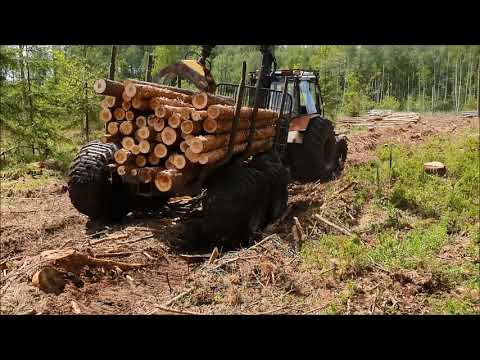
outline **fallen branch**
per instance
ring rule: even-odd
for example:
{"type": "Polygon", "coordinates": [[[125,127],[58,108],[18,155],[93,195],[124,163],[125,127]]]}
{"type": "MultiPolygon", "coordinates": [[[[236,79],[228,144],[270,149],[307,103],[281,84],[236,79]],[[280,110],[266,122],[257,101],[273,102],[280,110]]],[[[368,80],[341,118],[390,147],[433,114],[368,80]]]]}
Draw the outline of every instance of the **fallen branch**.
{"type": "Polygon", "coordinates": [[[344,234],[348,236],[351,236],[352,234],[350,231],[340,226],[335,224],[324,218],[318,214],[315,214],[315,217],[319,220],[328,225],[334,228],[344,234]]]}
{"type": "Polygon", "coordinates": [[[176,301],[185,296],[191,293],[194,289],[195,288],[191,288],[183,292],[169,300],[165,303],[162,305],[165,307],[167,307],[172,304],[176,301]]]}
{"type": "Polygon", "coordinates": [[[90,242],[90,244],[88,245],[92,246],[108,241],[112,240],[116,240],[125,238],[129,236],[129,234],[120,234],[120,235],[104,237],[104,238],[94,241],[90,242]]]}
{"type": "Polygon", "coordinates": [[[155,235],[151,234],[149,235],[148,235],[141,237],[138,238],[133,240],[121,242],[120,244],[130,244],[143,240],[151,238],[155,235]]]}
{"type": "Polygon", "coordinates": [[[339,190],[335,192],[335,195],[338,195],[346,191],[352,187],[353,186],[357,185],[357,183],[358,182],[354,181],[352,182],[346,186],[339,190]]]}
{"type": "Polygon", "coordinates": [[[246,250],[252,250],[261,245],[269,240],[273,238],[278,235],[275,233],[266,237],[259,242],[253,245],[246,250]]]}
{"type": "Polygon", "coordinates": [[[201,313],[193,312],[184,310],[180,310],[162,306],[160,305],[155,305],[155,310],[152,310],[154,311],[147,313],[150,315],[155,314],[157,309],[160,310],[168,312],[181,314],[186,315],[204,315],[201,313]]]}

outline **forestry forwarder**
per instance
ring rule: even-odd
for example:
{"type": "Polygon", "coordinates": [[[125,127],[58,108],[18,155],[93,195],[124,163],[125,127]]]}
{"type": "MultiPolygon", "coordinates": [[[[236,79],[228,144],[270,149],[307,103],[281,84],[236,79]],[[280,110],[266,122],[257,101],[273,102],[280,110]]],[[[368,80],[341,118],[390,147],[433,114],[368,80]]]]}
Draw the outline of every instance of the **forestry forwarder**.
{"type": "MultiPolygon", "coordinates": [[[[258,108],[272,109],[279,113],[274,146],[271,151],[246,158],[244,154],[233,155],[233,143],[228,144],[228,152],[226,158],[213,166],[205,167],[195,181],[176,193],[161,193],[151,184],[141,184],[136,177],[120,177],[114,170],[113,154],[119,148],[113,143],[104,144],[97,141],[84,145],[70,167],[69,192],[72,203],[81,212],[93,219],[119,219],[134,208],[161,207],[169,198],[183,194],[198,195],[203,210],[185,222],[183,235],[175,245],[185,250],[206,250],[216,246],[229,249],[248,244],[254,234],[280,217],[287,207],[288,194],[287,187],[292,175],[293,179],[301,181],[328,181],[340,173],[346,160],[347,146],[344,138],[336,137],[331,122],[324,118],[321,95],[317,72],[300,70],[277,70],[272,46],[260,46],[262,57],[262,70],[248,74],[250,85],[246,85],[246,63],[243,64],[242,79],[239,85],[221,83],[217,85],[206,65],[213,46],[203,46],[201,56],[196,60],[182,60],[160,71],[154,78],[155,83],[176,82],[176,90],[187,92],[181,86],[181,78],[191,82],[200,90],[234,98],[236,110],[230,138],[235,138],[240,106],[254,107],[253,120],[258,108]]],[[[255,121],[252,121],[251,134],[255,133],[255,121]]]]}

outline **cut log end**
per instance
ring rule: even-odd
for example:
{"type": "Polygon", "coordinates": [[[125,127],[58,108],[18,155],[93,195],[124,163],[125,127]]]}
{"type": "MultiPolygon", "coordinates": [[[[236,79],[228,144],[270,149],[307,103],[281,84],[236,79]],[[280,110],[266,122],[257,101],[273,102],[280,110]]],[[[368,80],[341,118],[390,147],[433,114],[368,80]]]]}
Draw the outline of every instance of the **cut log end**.
{"type": "Polygon", "coordinates": [[[207,108],[208,102],[208,97],[207,93],[203,92],[202,92],[194,95],[192,99],[192,105],[193,105],[195,109],[202,110],[206,108],[207,108]]]}
{"type": "Polygon", "coordinates": [[[100,111],[100,115],[99,116],[102,121],[106,123],[112,119],[112,114],[110,110],[111,109],[104,108],[100,111]]]}
{"type": "Polygon", "coordinates": [[[139,167],[144,167],[146,165],[147,161],[146,157],[143,155],[137,155],[135,159],[135,164],[139,167]]]}
{"type": "Polygon", "coordinates": [[[164,144],[160,143],[155,146],[154,151],[155,156],[160,159],[166,157],[168,153],[168,149],[167,148],[164,144]]]}
{"type": "Polygon", "coordinates": [[[105,91],[107,87],[107,84],[105,79],[99,79],[95,81],[94,86],[94,91],[98,94],[103,94],[105,91]]]}
{"type": "Polygon", "coordinates": [[[176,142],[177,138],[177,133],[174,129],[170,127],[165,127],[161,134],[161,138],[164,144],[168,145],[172,145],[176,142]]]}
{"type": "Polygon", "coordinates": [[[131,150],[135,143],[134,139],[131,137],[127,136],[123,138],[121,142],[123,148],[127,150],[131,150]]]}

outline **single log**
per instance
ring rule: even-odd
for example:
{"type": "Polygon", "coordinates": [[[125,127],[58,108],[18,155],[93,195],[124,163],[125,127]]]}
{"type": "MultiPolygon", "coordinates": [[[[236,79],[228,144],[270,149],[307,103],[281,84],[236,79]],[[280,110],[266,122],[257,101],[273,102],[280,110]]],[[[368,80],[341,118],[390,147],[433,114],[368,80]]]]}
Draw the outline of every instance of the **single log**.
{"type": "Polygon", "coordinates": [[[147,140],[142,140],[144,139],[140,140],[138,145],[142,154],[148,154],[150,152],[151,146],[150,142],[147,140]]]}
{"type": "Polygon", "coordinates": [[[181,123],[181,127],[182,133],[189,134],[197,134],[201,131],[202,127],[201,123],[199,122],[194,122],[191,120],[186,120],[181,123]]]}
{"type": "Polygon", "coordinates": [[[136,168],[132,165],[121,165],[117,167],[117,172],[120,176],[124,176],[129,174],[132,172],[130,171],[136,168]]]}
{"type": "Polygon", "coordinates": [[[192,98],[192,105],[196,108],[194,109],[202,110],[212,105],[220,104],[229,105],[235,105],[235,101],[232,98],[208,93],[204,92],[196,93],[192,98]]]}
{"type": "Polygon", "coordinates": [[[443,163],[436,161],[432,161],[434,162],[428,162],[424,163],[423,167],[425,172],[431,174],[440,176],[444,176],[446,173],[446,167],[443,163]]]}
{"type": "MultiPolygon", "coordinates": [[[[217,162],[221,160],[226,156],[228,150],[228,146],[208,152],[200,154],[198,162],[203,165],[208,164],[212,164],[217,162]]],[[[273,139],[271,138],[269,139],[259,140],[252,143],[251,152],[252,153],[263,151],[267,150],[273,146],[273,139]]],[[[233,153],[236,154],[245,151],[247,147],[247,142],[239,144],[234,145],[233,149],[233,153]]]]}
{"type": "Polygon", "coordinates": [[[132,159],[133,159],[133,154],[129,151],[125,149],[120,149],[114,153],[114,157],[115,161],[119,164],[123,164],[132,159]]]}
{"type": "Polygon", "coordinates": [[[188,134],[181,132],[181,134],[180,134],[182,139],[184,139],[187,143],[188,144],[189,144],[189,140],[195,136],[191,134],[188,134]]]}
{"type": "Polygon", "coordinates": [[[188,147],[189,147],[186,141],[185,140],[181,142],[180,145],[180,149],[182,153],[185,153],[188,147]]]}
{"type": "Polygon", "coordinates": [[[147,126],[142,126],[144,127],[140,127],[136,132],[137,137],[140,139],[145,140],[149,140],[154,138],[155,137],[155,133],[154,128],[151,128],[147,126]]]}
{"type": "Polygon", "coordinates": [[[112,113],[110,109],[104,108],[100,111],[99,115],[100,119],[105,123],[111,120],[112,118],[112,113]]]}
{"type": "Polygon", "coordinates": [[[192,107],[188,107],[184,106],[183,107],[164,105],[160,104],[155,108],[155,112],[158,117],[164,118],[168,118],[173,115],[171,114],[178,113],[181,117],[182,119],[186,120],[190,118],[190,114],[192,113],[194,109],[192,107]]]}
{"type": "Polygon", "coordinates": [[[147,120],[145,116],[138,116],[135,121],[135,122],[138,128],[139,127],[143,127],[147,126],[147,120]]]}
{"type": "MultiPolygon", "coordinates": [[[[207,113],[209,118],[216,120],[233,120],[235,111],[235,107],[231,106],[213,105],[208,108],[207,113]]],[[[258,122],[274,120],[278,118],[277,112],[267,109],[258,109],[256,117],[256,121],[258,122]]],[[[250,121],[253,112],[253,108],[247,107],[242,107],[240,110],[240,119],[244,121],[250,121]]]]}
{"type": "Polygon", "coordinates": [[[155,120],[153,124],[154,131],[159,132],[160,132],[164,129],[165,125],[165,123],[164,119],[160,118],[155,116],[155,120]]]}
{"type": "MultiPolygon", "coordinates": [[[[191,107],[191,104],[178,100],[165,98],[166,97],[155,97],[150,100],[150,108],[155,110],[156,115],[160,117],[161,111],[158,115],[157,113],[157,109],[158,109],[160,105],[167,105],[177,107],[191,107]]],[[[164,110],[159,110],[162,111],[164,110]]]]}
{"type": "Polygon", "coordinates": [[[139,155],[141,151],[140,150],[140,146],[138,144],[134,144],[131,148],[130,151],[135,155],[139,155]]]}
{"type": "Polygon", "coordinates": [[[111,96],[105,96],[103,100],[102,100],[100,104],[102,108],[107,108],[120,107],[122,103],[121,99],[111,96]]]}
{"type": "MultiPolygon", "coordinates": [[[[231,130],[233,124],[233,120],[224,120],[218,121],[213,119],[209,117],[202,124],[203,128],[207,133],[216,134],[227,132],[231,130]]],[[[265,127],[270,126],[274,124],[276,120],[274,119],[268,119],[264,120],[256,120],[256,127],[265,127]]],[[[237,130],[241,130],[250,128],[250,121],[246,119],[240,119],[237,130]]]]}
{"type": "Polygon", "coordinates": [[[135,158],[135,162],[138,167],[144,167],[146,165],[147,161],[147,159],[145,155],[137,155],[135,158]]]}
{"type": "Polygon", "coordinates": [[[137,168],[132,168],[130,171],[130,175],[133,176],[137,176],[138,174],[139,169],[137,168]]]}
{"type": "Polygon", "coordinates": [[[115,108],[113,114],[114,118],[118,121],[121,121],[125,119],[126,111],[121,108],[115,108]]]}
{"type": "MultiPolygon", "coordinates": [[[[192,152],[197,154],[210,151],[228,145],[230,137],[229,133],[224,135],[212,135],[198,136],[191,139],[189,143],[192,152]]],[[[271,126],[256,129],[254,136],[254,140],[259,140],[272,137],[275,135],[275,128],[271,126]]],[[[234,138],[234,144],[238,144],[246,141],[248,137],[249,133],[249,129],[238,131],[234,138]]]]}
{"type": "Polygon", "coordinates": [[[132,97],[132,106],[133,108],[143,112],[149,111],[151,110],[150,106],[149,101],[138,97],[134,97],[133,99],[132,97]]]}
{"type": "Polygon", "coordinates": [[[190,116],[193,121],[201,121],[206,119],[208,115],[208,112],[205,110],[196,110],[191,112],[190,116]]]}
{"type": "Polygon", "coordinates": [[[176,128],[180,127],[182,120],[181,116],[177,113],[173,113],[168,119],[168,125],[172,128],[176,128]]]}
{"type": "Polygon", "coordinates": [[[168,161],[174,165],[175,167],[176,168],[180,170],[184,168],[186,166],[187,162],[185,156],[175,152],[169,156],[168,161]]]}
{"type": "Polygon", "coordinates": [[[160,162],[160,158],[156,156],[157,155],[153,152],[148,155],[148,163],[155,166],[159,164],[160,162]]]}
{"type": "Polygon", "coordinates": [[[122,94],[122,100],[127,102],[131,102],[132,98],[128,96],[124,91],[122,94]]]}
{"type": "Polygon", "coordinates": [[[186,149],[185,154],[186,158],[191,162],[194,163],[198,163],[200,155],[192,152],[190,147],[186,149]]]}
{"type": "Polygon", "coordinates": [[[174,164],[168,159],[166,159],[165,164],[164,162],[165,167],[169,170],[177,170],[174,164]]]}
{"type": "Polygon", "coordinates": [[[154,123],[157,117],[155,116],[157,115],[151,114],[147,116],[147,124],[148,126],[153,127],[154,125],[154,123]]]}
{"type": "Polygon", "coordinates": [[[126,112],[125,119],[128,121],[133,121],[135,117],[135,113],[132,111],[130,110],[126,112]]]}
{"type": "Polygon", "coordinates": [[[186,103],[190,103],[192,96],[170,90],[137,83],[132,82],[128,82],[125,86],[125,91],[128,96],[132,97],[136,96],[141,98],[150,99],[156,97],[162,97],[172,99],[179,100],[186,103]]]}
{"type": "Polygon", "coordinates": [[[135,79],[129,79],[124,82],[130,83],[129,82],[137,83],[138,84],[147,85],[163,89],[173,90],[172,91],[188,95],[194,95],[195,91],[187,89],[174,87],[166,85],[154,83],[152,82],[143,81],[135,79]]]}
{"type": "Polygon", "coordinates": [[[121,105],[122,109],[126,110],[124,111],[129,111],[132,105],[131,102],[123,101],[121,105]]]}
{"type": "Polygon", "coordinates": [[[167,145],[172,145],[176,143],[178,139],[178,134],[176,130],[172,128],[167,126],[168,127],[165,127],[161,133],[161,138],[163,143],[167,145]]]}
{"type": "Polygon", "coordinates": [[[131,150],[132,148],[135,144],[135,142],[133,138],[129,136],[125,136],[121,141],[122,147],[127,150],[131,150]]]}
{"type": "Polygon", "coordinates": [[[177,191],[190,182],[195,178],[196,172],[194,171],[163,170],[157,172],[155,178],[155,185],[159,191],[164,192],[173,191],[177,191]]]}
{"type": "Polygon", "coordinates": [[[159,143],[154,147],[153,154],[160,159],[166,157],[168,153],[168,150],[165,144],[159,143]]]}
{"type": "Polygon", "coordinates": [[[138,176],[140,181],[144,183],[148,183],[151,182],[152,179],[155,174],[155,169],[147,167],[146,167],[138,170],[138,176]]]}
{"type": "Polygon", "coordinates": [[[107,130],[108,134],[112,135],[116,135],[118,133],[119,129],[119,125],[118,123],[114,121],[110,121],[107,125],[107,130]]]}
{"type": "Polygon", "coordinates": [[[94,85],[94,89],[95,93],[105,95],[116,97],[121,97],[124,90],[124,86],[123,84],[119,82],[106,79],[99,79],[95,81],[94,85]]]}
{"type": "Polygon", "coordinates": [[[128,135],[132,134],[134,129],[134,125],[132,121],[124,121],[120,123],[119,129],[120,133],[124,135],[128,135]]]}

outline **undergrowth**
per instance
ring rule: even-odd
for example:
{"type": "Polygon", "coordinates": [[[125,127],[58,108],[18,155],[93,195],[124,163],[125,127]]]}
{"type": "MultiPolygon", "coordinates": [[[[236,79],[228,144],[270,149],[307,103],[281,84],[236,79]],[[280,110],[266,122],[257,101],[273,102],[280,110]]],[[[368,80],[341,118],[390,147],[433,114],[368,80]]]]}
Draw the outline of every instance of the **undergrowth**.
{"type": "MultiPolygon", "coordinates": [[[[354,205],[365,207],[369,202],[373,220],[365,230],[358,231],[351,236],[323,235],[305,243],[301,253],[303,269],[318,268],[327,269],[334,260],[340,271],[356,274],[378,267],[390,272],[413,270],[422,273],[428,273],[442,280],[447,289],[441,296],[437,293],[430,296],[429,301],[432,313],[472,313],[479,304],[478,294],[480,279],[478,266],[479,238],[480,159],[479,154],[479,136],[467,134],[456,138],[438,137],[424,144],[413,147],[394,145],[380,146],[377,150],[377,160],[348,169],[344,176],[346,184],[354,180],[358,183],[353,198],[354,205]],[[430,161],[441,161],[447,166],[447,173],[444,177],[426,174],[423,169],[423,164],[430,161]],[[447,245],[457,249],[456,257],[461,264],[439,260],[439,254],[447,245]],[[452,294],[457,287],[469,289],[461,298],[452,294]],[[368,235],[374,237],[374,244],[366,244],[361,240],[368,235]],[[454,245],[463,241],[467,246],[454,245]]],[[[337,302],[327,313],[336,313],[337,302]]]]}

